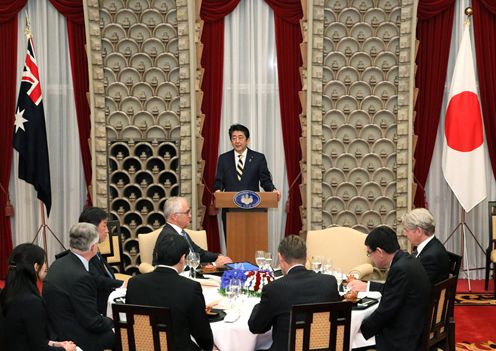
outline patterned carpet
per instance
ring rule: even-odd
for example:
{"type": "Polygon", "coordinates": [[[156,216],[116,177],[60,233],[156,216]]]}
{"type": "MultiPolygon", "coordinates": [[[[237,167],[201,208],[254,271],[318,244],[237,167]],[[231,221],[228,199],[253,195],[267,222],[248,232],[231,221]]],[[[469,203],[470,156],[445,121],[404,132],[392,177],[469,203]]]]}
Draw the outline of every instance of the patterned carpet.
{"type": "Polygon", "coordinates": [[[456,351],[481,351],[496,350],[496,343],[492,341],[488,341],[488,342],[479,343],[473,344],[475,343],[462,342],[458,342],[456,345],[456,351]]]}
{"type": "Polygon", "coordinates": [[[457,293],[455,299],[455,304],[458,305],[466,305],[466,306],[470,305],[474,306],[478,305],[483,306],[496,306],[496,300],[493,293],[457,293]]]}

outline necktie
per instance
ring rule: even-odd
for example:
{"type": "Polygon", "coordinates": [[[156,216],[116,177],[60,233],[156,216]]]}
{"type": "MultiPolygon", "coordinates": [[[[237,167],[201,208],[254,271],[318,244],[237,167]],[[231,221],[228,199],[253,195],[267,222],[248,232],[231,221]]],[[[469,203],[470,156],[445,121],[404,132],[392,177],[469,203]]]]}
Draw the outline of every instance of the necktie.
{"type": "Polygon", "coordinates": [[[183,230],[181,231],[181,235],[185,238],[187,242],[191,252],[196,252],[193,249],[193,247],[191,243],[190,239],[187,233],[183,230]]]}
{"type": "Polygon", "coordinates": [[[243,164],[242,155],[238,155],[238,160],[236,168],[236,172],[238,180],[240,181],[243,173],[243,164]]]}
{"type": "Polygon", "coordinates": [[[103,266],[105,270],[105,271],[109,277],[113,279],[114,277],[110,271],[109,270],[103,258],[99,252],[98,252],[97,256],[103,266]]]}
{"type": "Polygon", "coordinates": [[[412,252],[411,255],[416,258],[418,254],[417,247],[414,247],[412,252]]]}

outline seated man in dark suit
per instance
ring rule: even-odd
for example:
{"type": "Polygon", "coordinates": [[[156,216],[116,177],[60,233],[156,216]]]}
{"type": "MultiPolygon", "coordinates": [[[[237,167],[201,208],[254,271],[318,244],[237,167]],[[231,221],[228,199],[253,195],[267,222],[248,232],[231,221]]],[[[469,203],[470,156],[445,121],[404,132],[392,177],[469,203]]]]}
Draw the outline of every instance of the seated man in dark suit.
{"type": "MultiPolygon", "coordinates": [[[[106,315],[107,301],[110,294],[113,290],[119,287],[124,287],[127,285],[124,281],[116,279],[113,270],[108,264],[105,257],[101,256],[99,250],[94,257],[90,261],[90,273],[93,274],[96,280],[98,288],[98,309],[101,314],[106,315]]],[[[79,218],[79,223],[91,223],[97,227],[99,238],[99,244],[108,239],[109,231],[107,226],[108,222],[108,215],[103,209],[96,207],[89,207],[84,209],[79,218]]]]}
{"type": "MultiPolygon", "coordinates": [[[[401,222],[403,229],[403,233],[408,239],[414,248],[412,255],[420,260],[429,277],[431,284],[433,285],[448,278],[450,261],[446,248],[434,235],[435,229],[435,221],[433,216],[426,208],[416,208],[403,215],[401,222]]],[[[382,288],[382,284],[377,282],[370,282],[368,288],[366,283],[356,280],[349,283],[352,290],[363,291],[369,290],[372,291],[380,291],[382,288]]]]}
{"type": "Polygon", "coordinates": [[[251,333],[264,333],[272,328],[272,335],[273,343],[270,350],[277,350],[286,351],[288,347],[290,310],[294,304],[330,302],[340,300],[336,278],[331,275],[319,274],[305,268],[306,257],[307,253],[305,241],[298,236],[292,235],[282,240],[278,248],[279,263],[284,277],[274,281],[263,287],[261,301],[254,308],[248,322],[251,333]]]}
{"type": "Polygon", "coordinates": [[[205,303],[200,283],[178,275],[184,270],[186,257],[189,252],[189,246],[185,238],[178,235],[165,235],[156,247],[156,269],[150,273],[135,276],[129,280],[125,303],[165,307],[169,307],[171,311],[174,337],[174,350],[213,350],[213,336],[205,310],[205,303]],[[191,336],[195,338],[197,345],[192,341],[191,336]]]}
{"type": "Polygon", "coordinates": [[[366,340],[375,335],[377,350],[384,351],[416,351],[420,349],[423,326],[426,316],[426,309],[430,296],[431,286],[428,276],[420,261],[406,252],[400,250],[396,234],[390,227],[381,226],[376,228],[369,233],[365,241],[368,254],[376,266],[380,268],[389,268],[389,272],[382,290],[382,296],[378,308],[361,323],[361,331],[366,340]]]}
{"type": "Polygon", "coordinates": [[[217,253],[210,252],[203,249],[193,242],[188,234],[184,230],[189,224],[191,220],[191,211],[187,199],[183,197],[170,197],[165,202],[163,211],[167,222],[159,235],[154,249],[153,260],[153,265],[156,265],[157,249],[166,235],[179,235],[184,237],[187,241],[190,251],[199,253],[201,263],[214,262],[217,267],[223,266],[225,263],[229,263],[233,262],[230,258],[217,253]]]}
{"type": "Polygon", "coordinates": [[[85,351],[99,351],[105,349],[112,349],[114,345],[113,321],[99,313],[97,305],[97,283],[89,271],[89,262],[98,251],[98,235],[95,225],[87,223],[77,223],[70,228],[70,252],[52,263],[44,280],[43,293],[45,300],[50,324],[59,340],[72,340],[85,351]]]}

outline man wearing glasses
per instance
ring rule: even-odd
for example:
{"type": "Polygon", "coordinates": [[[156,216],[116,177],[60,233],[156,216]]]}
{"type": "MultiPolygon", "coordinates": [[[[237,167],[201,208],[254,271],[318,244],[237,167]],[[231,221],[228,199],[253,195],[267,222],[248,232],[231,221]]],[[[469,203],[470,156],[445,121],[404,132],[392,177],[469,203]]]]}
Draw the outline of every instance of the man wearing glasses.
{"type": "Polygon", "coordinates": [[[157,248],[166,235],[180,235],[184,237],[188,243],[191,252],[197,252],[200,256],[200,262],[203,263],[213,262],[217,267],[221,267],[226,263],[231,263],[232,261],[229,257],[216,253],[204,250],[196,244],[184,230],[189,224],[191,220],[191,211],[187,199],[183,197],[170,197],[165,202],[163,210],[167,223],[163,228],[157,239],[153,254],[153,265],[156,265],[157,248]]]}
{"type": "Polygon", "coordinates": [[[375,335],[377,350],[386,351],[414,351],[420,349],[421,340],[423,329],[418,326],[423,326],[426,315],[426,307],[430,297],[431,285],[427,274],[420,261],[406,252],[401,251],[395,231],[388,227],[382,226],[374,229],[369,233],[365,241],[367,252],[375,265],[380,268],[389,268],[389,272],[382,290],[382,296],[378,308],[361,323],[361,331],[366,340],[375,335]]]}

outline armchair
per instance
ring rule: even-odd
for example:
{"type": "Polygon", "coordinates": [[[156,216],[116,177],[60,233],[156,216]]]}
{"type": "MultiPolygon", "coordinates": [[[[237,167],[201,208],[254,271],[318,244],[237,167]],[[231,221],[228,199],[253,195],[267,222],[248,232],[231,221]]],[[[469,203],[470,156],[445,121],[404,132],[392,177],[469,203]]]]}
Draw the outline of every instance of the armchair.
{"type": "Polygon", "coordinates": [[[122,242],[121,235],[120,224],[118,220],[110,220],[108,222],[109,234],[106,240],[98,244],[99,248],[100,254],[106,258],[107,262],[112,268],[115,272],[115,277],[120,280],[127,281],[131,276],[127,274],[124,274],[124,266],[121,255],[123,250],[122,249],[122,242]]]}
{"type": "MultiPolygon", "coordinates": [[[[149,233],[143,234],[138,234],[138,239],[140,254],[140,258],[141,262],[139,268],[140,273],[147,273],[153,271],[154,268],[152,264],[153,258],[153,251],[158,237],[163,228],[161,228],[156,230],[149,233]]],[[[196,230],[185,229],[185,230],[193,241],[195,243],[203,249],[208,251],[207,236],[205,230],[201,230],[195,231],[196,230]]]]}
{"type": "MultiPolygon", "coordinates": [[[[332,227],[319,230],[308,231],[306,240],[307,250],[307,260],[311,260],[312,256],[323,256],[332,258],[334,268],[339,268],[345,273],[354,273],[358,274],[360,279],[365,280],[384,280],[384,274],[376,268],[372,266],[370,258],[367,255],[366,248],[364,244],[366,234],[351,228],[345,227],[332,227]]],[[[310,267],[308,261],[306,266],[310,267]]]]}

